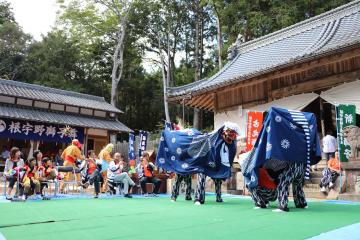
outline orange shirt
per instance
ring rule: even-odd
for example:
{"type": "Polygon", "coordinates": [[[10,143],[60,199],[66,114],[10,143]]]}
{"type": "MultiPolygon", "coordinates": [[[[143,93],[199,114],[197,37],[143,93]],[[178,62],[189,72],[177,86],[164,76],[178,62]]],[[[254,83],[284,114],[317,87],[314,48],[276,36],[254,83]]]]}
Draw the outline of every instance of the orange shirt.
{"type": "Polygon", "coordinates": [[[153,177],[153,176],[152,172],[148,170],[147,166],[149,165],[147,164],[143,164],[144,176],[147,177],[153,177]]]}
{"type": "Polygon", "coordinates": [[[96,162],[95,164],[92,160],[89,160],[88,169],[88,174],[92,174],[97,168],[96,162]]]}
{"type": "Polygon", "coordinates": [[[336,158],[331,158],[328,162],[328,168],[331,170],[338,172],[340,172],[340,160],[339,162],[338,158],[334,157],[336,158]]]}
{"type": "Polygon", "coordinates": [[[68,161],[74,163],[75,163],[76,159],[80,159],[83,160],[84,158],[84,157],[81,153],[80,149],[76,146],[75,145],[71,145],[64,149],[64,150],[61,156],[62,159],[64,159],[64,161],[68,161]]]}

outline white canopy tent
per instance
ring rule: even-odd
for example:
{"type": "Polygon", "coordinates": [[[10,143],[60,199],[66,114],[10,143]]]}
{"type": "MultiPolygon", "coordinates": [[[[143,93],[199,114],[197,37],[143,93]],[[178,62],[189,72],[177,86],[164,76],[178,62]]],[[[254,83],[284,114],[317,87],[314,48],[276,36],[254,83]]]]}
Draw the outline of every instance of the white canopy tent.
{"type": "Polygon", "coordinates": [[[303,110],[307,106],[313,101],[319,97],[319,95],[314,93],[305,93],[303,94],[295,95],[276,100],[265,104],[259,105],[246,109],[235,109],[220,113],[216,113],[214,117],[214,124],[216,129],[222,125],[225,121],[229,121],[237,123],[240,127],[241,134],[240,135],[241,137],[245,137],[246,131],[246,126],[247,116],[246,112],[251,111],[259,111],[263,112],[268,110],[271,107],[278,107],[293,110],[303,110]]]}
{"type": "Polygon", "coordinates": [[[330,89],[326,91],[321,93],[320,96],[322,98],[328,102],[334,105],[343,104],[352,104],[356,106],[356,113],[360,115],[360,80],[356,80],[356,81],[345,83],[330,89]]]}
{"type": "Polygon", "coordinates": [[[277,107],[292,110],[302,110],[312,102],[319,97],[319,95],[315,93],[305,93],[303,94],[295,95],[276,100],[273,101],[265,104],[255,106],[248,109],[250,111],[262,111],[262,112],[266,111],[271,107],[277,107]]]}

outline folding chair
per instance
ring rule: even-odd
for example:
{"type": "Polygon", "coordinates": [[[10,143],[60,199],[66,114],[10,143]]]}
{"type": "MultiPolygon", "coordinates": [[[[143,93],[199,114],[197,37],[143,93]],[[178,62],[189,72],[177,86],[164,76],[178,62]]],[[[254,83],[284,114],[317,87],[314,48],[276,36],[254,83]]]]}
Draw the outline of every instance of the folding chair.
{"type": "MultiPolygon", "coordinates": [[[[78,191],[79,190],[75,189],[75,185],[76,187],[78,186],[78,182],[76,178],[76,173],[80,173],[76,168],[65,166],[66,167],[63,166],[59,167],[58,168],[58,172],[71,172],[73,177],[73,179],[69,181],[61,180],[60,182],[65,185],[64,190],[65,193],[70,193],[70,188],[68,187],[72,184],[73,188],[72,186],[73,193],[74,191],[78,191]]],[[[79,193],[83,193],[82,188],[80,188],[79,193]]],[[[55,188],[57,187],[55,184],[55,188]]]]}
{"type": "Polygon", "coordinates": [[[3,181],[3,194],[5,198],[6,196],[6,192],[7,188],[6,181],[7,183],[6,178],[6,177],[4,173],[2,173],[4,172],[0,173],[0,178],[2,183],[3,181]]]}

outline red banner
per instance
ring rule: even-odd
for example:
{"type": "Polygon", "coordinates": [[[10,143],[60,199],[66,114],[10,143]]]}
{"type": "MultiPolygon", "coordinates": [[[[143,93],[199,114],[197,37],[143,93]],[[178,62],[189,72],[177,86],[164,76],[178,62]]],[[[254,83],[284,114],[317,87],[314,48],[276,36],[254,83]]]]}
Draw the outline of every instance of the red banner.
{"type": "Polygon", "coordinates": [[[250,151],[255,143],[262,127],[263,121],[263,113],[261,112],[248,112],[247,126],[246,139],[246,152],[250,151]]]}

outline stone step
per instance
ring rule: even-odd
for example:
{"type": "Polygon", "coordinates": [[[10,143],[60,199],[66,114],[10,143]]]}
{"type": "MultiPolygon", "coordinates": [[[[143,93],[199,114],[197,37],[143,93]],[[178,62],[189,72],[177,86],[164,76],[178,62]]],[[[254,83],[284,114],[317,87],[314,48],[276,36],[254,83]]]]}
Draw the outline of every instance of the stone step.
{"type": "Polygon", "coordinates": [[[326,199],[327,195],[326,195],[319,191],[315,192],[306,192],[305,190],[305,194],[306,198],[311,198],[322,199],[326,199]]]}
{"type": "Polygon", "coordinates": [[[315,184],[319,185],[321,181],[321,177],[313,177],[315,178],[310,178],[310,182],[313,184],[315,184]]]}
{"type": "Polygon", "coordinates": [[[229,194],[238,195],[243,195],[243,190],[227,190],[228,195],[229,194]]]}
{"type": "MultiPolygon", "coordinates": [[[[308,191],[308,190],[304,188],[305,197],[308,198],[326,199],[327,195],[323,193],[318,190],[319,191],[308,191]]],[[[291,190],[289,196],[293,197],[292,191],[291,190]]]]}
{"type": "Polygon", "coordinates": [[[308,183],[304,185],[304,191],[307,190],[314,190],[312,189],[316,190],[319,190],[320,188],[318,184],[310,183],[308,183]]]}
{"type": "Polygon", "coordinates": [[[310,172],[310,178],[315,177],[322,177],[322,169],[321,171],[319,170],[317,171],[310,172]]]}
{"type": "Polygon", "coordinates": [[[342,193],[344,194],[339,194],[338,196],[338,200],[354,201],[359,202],[360,200],[360,194],[352,193],[342,193]]]}

